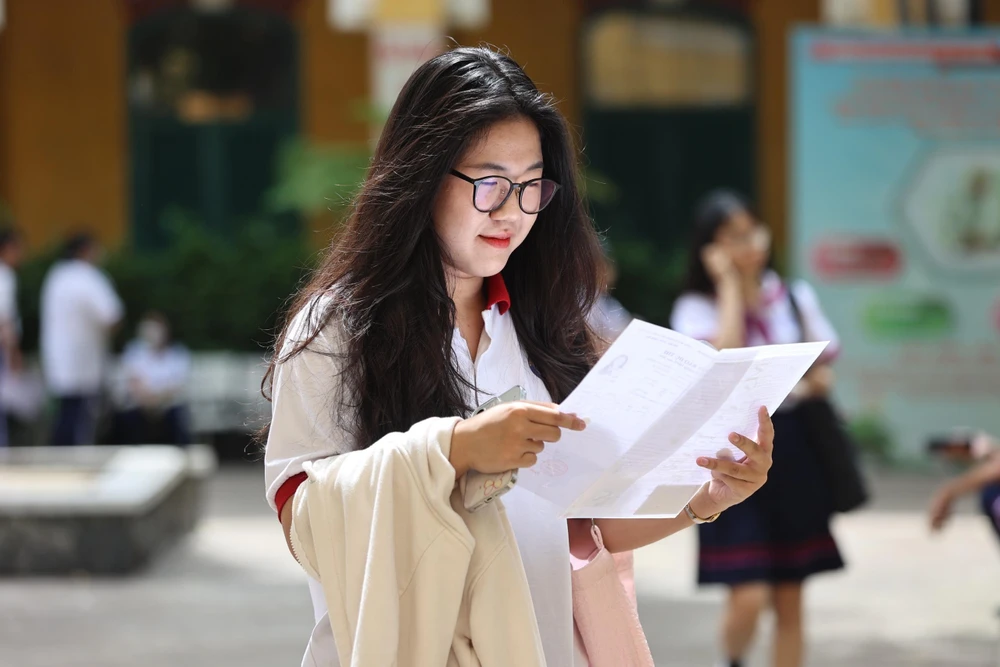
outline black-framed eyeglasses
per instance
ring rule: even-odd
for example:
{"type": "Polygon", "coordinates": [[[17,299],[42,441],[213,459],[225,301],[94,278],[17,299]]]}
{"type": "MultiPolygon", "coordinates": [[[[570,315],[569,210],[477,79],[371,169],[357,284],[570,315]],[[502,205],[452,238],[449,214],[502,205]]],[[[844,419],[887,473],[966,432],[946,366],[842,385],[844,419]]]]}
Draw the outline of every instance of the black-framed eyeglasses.
{"type": "Polygon", "coordinates": [[[473,202],[475,209],[484,213],[491,213],[501,208],[507,201],[512,193],[517,189],[519,206],[523,212],[530,215],[538,213],[551,203],[561,185],[550,179],[542,178],[531,179],[522,183],[515,183],[504,176],[492,175],[474,179],[454,169],[449,173],[474,185],[473,202]]]}

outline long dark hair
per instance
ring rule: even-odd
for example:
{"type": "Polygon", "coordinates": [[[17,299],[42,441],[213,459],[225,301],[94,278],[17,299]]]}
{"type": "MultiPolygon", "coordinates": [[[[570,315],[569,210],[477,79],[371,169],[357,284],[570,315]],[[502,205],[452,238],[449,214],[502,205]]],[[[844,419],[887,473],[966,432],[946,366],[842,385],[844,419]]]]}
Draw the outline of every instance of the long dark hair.
{"type": "MultiPolygon", "coordinates": [[[[353,435],[355,449],[364,449],[387,433],[408,429],[413,423],[431,416],[467,415],[467,383],[462,378],[451,352],[456,310],[447,290],[441,249],[431,216],[433,201],[444,179],[467,148],[498,121],[520,116],[533,120],[540,133],[545,175],[563,185],[550,205],[539,214],[531,232],[511,256],[502,273],[511,297],[510,313],[523,350],[555,401],[564,399],[596,361],[596,344],[585,320],[599,289],[600,244],[577,187],[577,153],[567,125],[549,96],[541,94],[519,65],[506,55],[487,48],[457,48],[423,63],[405,84],[385,124],[364,183],[342,232],[333,242],[321,265],[293,301],[289,315],[311,308],[307,321],[319,324],[285,356],[274,358],[263,386],[270,387],[276,365],[303,351],[334,316],[344,331],[345,347],[340,359],[342,396],[337,421],[353,435]],[[314,313],[320,296],[333,305],[314,313]]],[[[287,322],[275,348],[281,351],[288,332],[287,322]]]]}
{"type": "Polygon", "coordinates": [[[704,197],[695,208],[687,268],[683,284],[683,291],[695,292],[711,296],[715,296],[715,285],[702,260],[702,252],[704,248],[715,241],[717,232],[733,215],[742,212],[750,213],[751,209],[746,200],[735,192],[720,189],[711,192],[704,197]]]}

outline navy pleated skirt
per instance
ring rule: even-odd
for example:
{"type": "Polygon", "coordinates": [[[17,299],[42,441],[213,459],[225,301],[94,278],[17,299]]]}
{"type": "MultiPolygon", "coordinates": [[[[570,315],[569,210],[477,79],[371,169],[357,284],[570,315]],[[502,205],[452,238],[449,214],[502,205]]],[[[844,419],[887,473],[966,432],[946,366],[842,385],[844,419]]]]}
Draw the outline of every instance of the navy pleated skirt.
{"type": "Polygon", "coordinates": [[[725,511],[716,522],[699,526],[699,583],[735,585],[754,582],[777,583],[801,582],[813,574],[842,568],[844,564],[829,527],[832,512],[829,490],[818,458],[808,442],[801,417],[794,408],[777,412],[773,417],[775,436],[773,463],[767,483],[755,494],[742,503],[725,511]]]}

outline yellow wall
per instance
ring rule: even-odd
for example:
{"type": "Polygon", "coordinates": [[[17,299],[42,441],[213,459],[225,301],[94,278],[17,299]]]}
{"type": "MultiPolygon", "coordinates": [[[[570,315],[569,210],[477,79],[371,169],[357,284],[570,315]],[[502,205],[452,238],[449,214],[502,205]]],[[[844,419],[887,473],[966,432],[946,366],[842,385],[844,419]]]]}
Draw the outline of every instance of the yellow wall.
{"type": "MultiPolygon", "coordinates": [[[[57,240],[68,228],[89,227],[108,243],[119,243],[128,231],[129,179],[125,85],[127,24],[124,0],[62,0],[58,2],[31,0],[6,0],[7,23],[0,35],[0,199],[7,203],[33,248],[57,240]]],[[[326,23],[326,0],[301,0],[295,17],[300,33],[302,127],[308,136],[320,142],[365,142],[369,128],[352,113],[352,103],[368,97],[368,40],[363,33],[340,33],[326,23]]],[[[505,0],[493,3],[493,22],[487,29],[454,33],[460,44],[475,44],[484,41],[508,47],[544,90],[555,93],[567,115],[576,118],[575,40],[579,16],[576,0],[505,0]]]]}
{"type": "Polygon", "coordinates": [[[492,0],[493,20],[487,28],[476,31],[454,31],[453,35],[462,45],[475,45],[484,42],[509,49],[510,53],[543,92],[551,93],[559,103],[560,109],[572,122],[579,122],[580,116],[577,71],[577,37],[582,16],[579,0],[492,0]]]}
{"type": "MultiPolygon", "coordinates": [[[[344,33],[330,29],[326,19],[326,0],[303,0],[298,16],[301,38],[301,54],[303,73],[303,124],[310,136],[321,141],[364,141],[368,135],[367,127],[352,116],[349,103],[367,97],[369,83],[367,37],[359,32],[344,33]]],[[[479,30],[454,30],[449,33],[461,45],[476,45],[484,42],[509,49],[511,54],[525,69],[543,91],[552,93],[560,102],[561,109],[572,119],[579,118],[576,73],[576,37],[581,14],[576,0],[547,0],[541,3],[536,0],[493,0],[491,25],[479,30]]]]}
{"type": "Polygon", "coordinates": [[[36,0],[6,0],[7,22],[0,36],[0,192],[33,247],[55,238],[65,230],[85,225],[107,240],[119,239],[126,227],[126,123],[124,89],[125,16],[120,0],[88,0],[84,2],[40,2],[36,0]]]}
{"type": "Polygon", "coordinates": [[[329,25],[326,14],[327,0],[302,0],[297,17],[300,39],[301,85],[301,109],[302,127],[310,138],[322,142],[364,142],[368,137],[367,125],[353,116],[350,103],[366,99],[368,93],[368,64],[367,37],[362,33],[344,33],[334,31],[329,25]]]}
{"type": "Polygon", "coordinates": [[[996,0],[985,0],[983,3],[984,22],[992,24],[1000,24],[1000,1],[996,0]]]}

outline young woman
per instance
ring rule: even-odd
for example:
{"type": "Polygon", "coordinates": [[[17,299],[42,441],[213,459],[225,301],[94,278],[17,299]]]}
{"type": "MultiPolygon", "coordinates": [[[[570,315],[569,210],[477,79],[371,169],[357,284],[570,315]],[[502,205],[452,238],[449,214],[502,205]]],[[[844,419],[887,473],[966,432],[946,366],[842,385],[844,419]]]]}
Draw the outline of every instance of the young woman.
{"type": "Polygon", "coordinates": [[[717,192],[708,196],[697,211],[685,291],[675,304],[671,326],[681,333],[712,342],[718,349],[813,340],[831,340],[831,345],[772,419],[779,443],[767,486],[747,502],[721,516],[718,522],[700,527],[699,583],[722,583],[731,586],[723,627],[723,645],[730,665],[738,666],[751,642],[761,610],[770,605],[776,613],[774,661],[775,667],[795,667],[802,664],[803,646],[802,609],[802,583],[810,575],[844,566],[829,529],[830,505],[821,468],[804,435],[803,423],[794,409],[795,401],[807,396],[827,394],[832,380],[828,364],[836,353],[837,336],[821,309],[813,291],[804,281],[787,285],[768,266],[770,237],[767,229],[751,215],[746,204],[733,193],[717,192]],[[802,328],[790,297],[801,314],[802,328]]]}
{"type": "MultiPolygon", "coordinates": [[[[448,456],[458,481],[469,468],[488,473],[533,465],[545,442],[558,441],[562,428],[583,429],[584,423],[549,403],[563,400],[596,362],[596,344],[585,320],[599,291],[600,245],[577,188],[576,156],[568,127],[549,97],[541,94],[520,67],[506,55],[484,48],[458,48],[428,61],[410,77],[389,116],[352,213],[322,264],[291,306],[292,317],[280,338],[270,380],[273,410],[266,451],[267,496],[289,536],[292,503],[305,463],[341,454],[377,451],[382,437],[434,416],[467,416],[481,402],[520,383],[532,402],[505,404],[456,423],[448,456]]],[[[556,667],[587,664],[573,621],[570,578],[571,542],[582,556],[590,552],[589,522],[560,520],[543,500],[516,486],[503,500],[522,557],[547,664],[556,667]]],[[[702,459],[697,464],[712,471],[712,479],[689,501],[693,516],[709,518],[750,496],[764,483],[771,458],[771,422],[763,412],[757,442],[734,434],[733,440],[747,455],[741,461],[702,459]]],[[[689,513],[670,520],[597,521],[611,552],[626,551],[654,542],[692,524],[689,513]]],[[[317,621],[303,665],[337,665],[337,654],[320,584],[310,581],[317,621]]]]}

